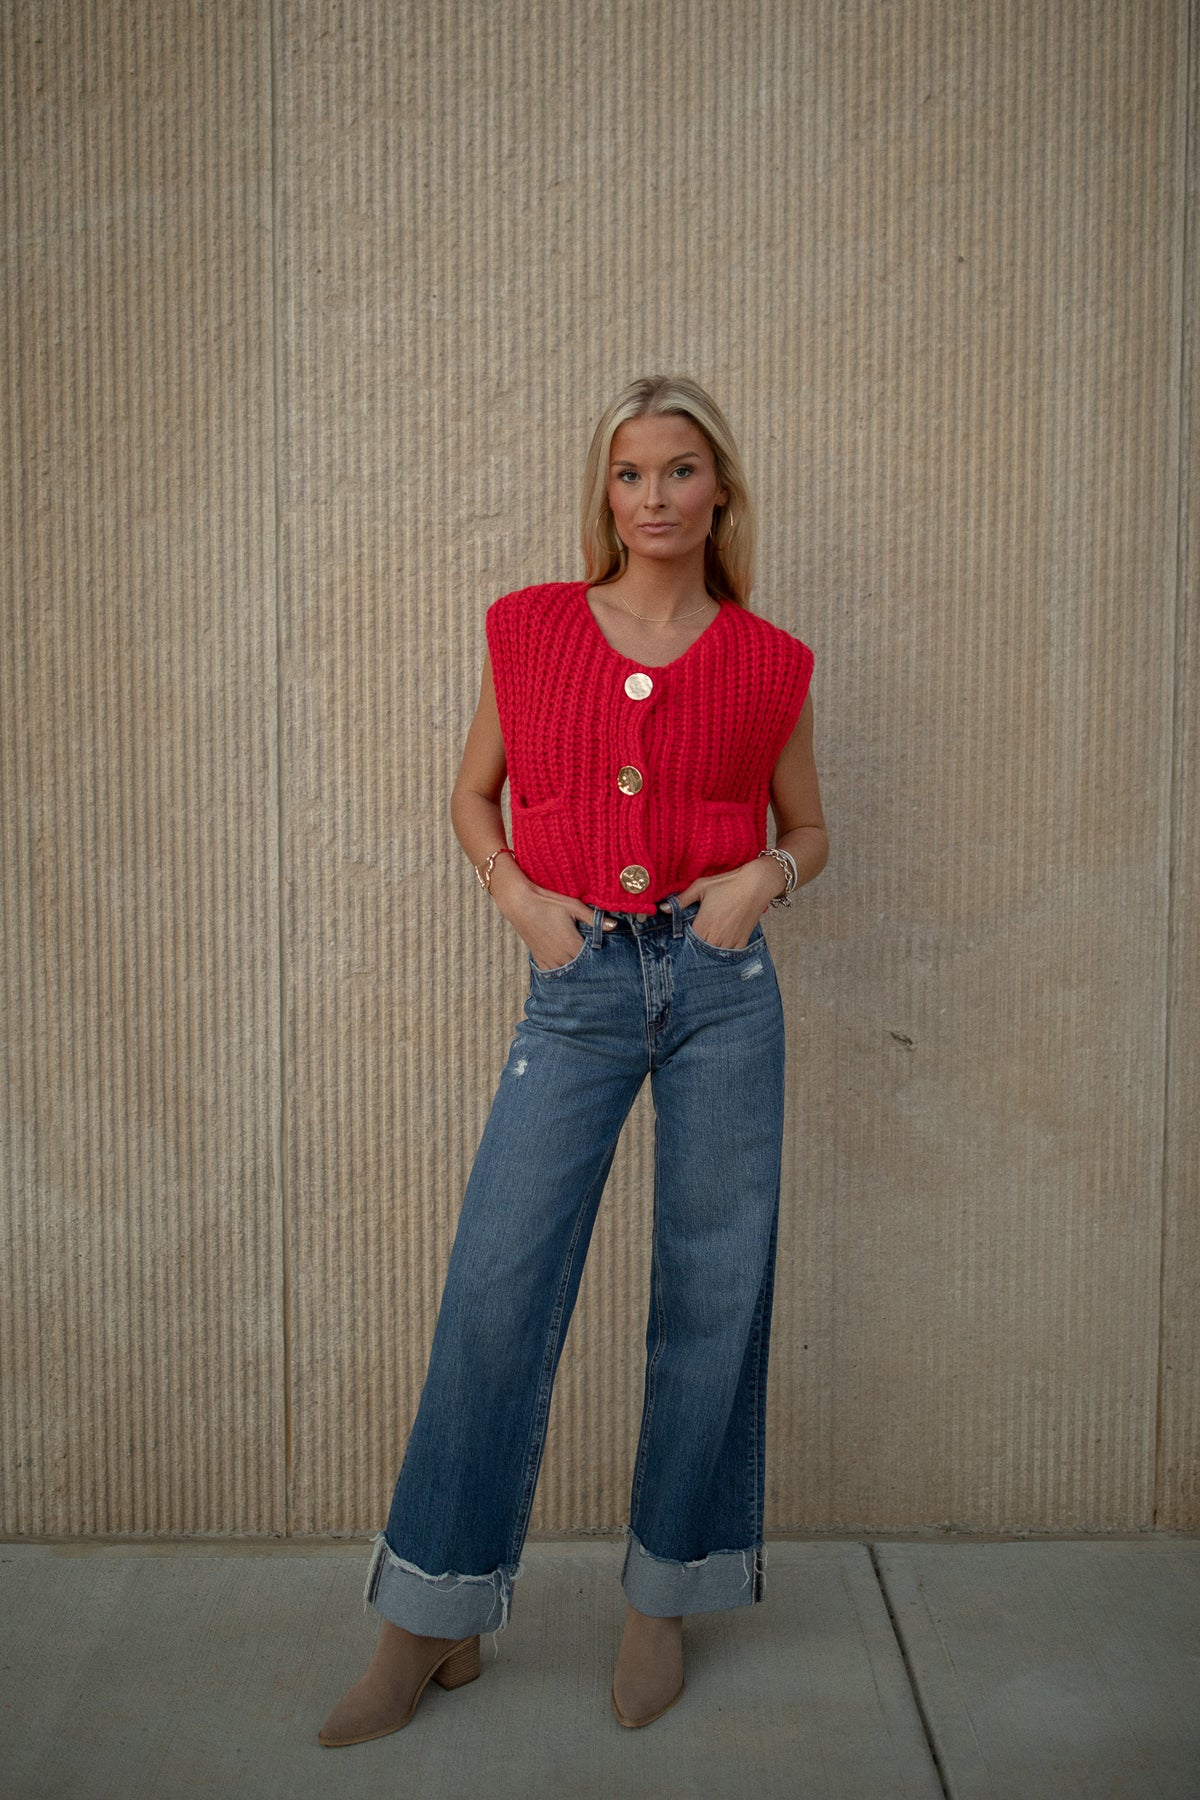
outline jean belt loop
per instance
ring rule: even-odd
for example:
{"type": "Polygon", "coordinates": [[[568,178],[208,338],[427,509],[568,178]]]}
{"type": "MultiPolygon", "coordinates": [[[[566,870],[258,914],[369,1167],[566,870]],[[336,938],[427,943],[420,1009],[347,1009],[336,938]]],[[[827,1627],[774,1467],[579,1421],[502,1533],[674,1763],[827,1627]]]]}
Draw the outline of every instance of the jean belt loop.
{"type": "Polygon", "coordinates": [[[604,912],[602,908],[594,905],[590,939],[593,949],[599,949],[603,941],[603,928],[604,912]]]}
{"type": "Polygon", "coordinates": [[[677,895],[673,893],[668,896],[672,914],[672,938],[680,938],[683,934],[683,913],[677,895]]]}

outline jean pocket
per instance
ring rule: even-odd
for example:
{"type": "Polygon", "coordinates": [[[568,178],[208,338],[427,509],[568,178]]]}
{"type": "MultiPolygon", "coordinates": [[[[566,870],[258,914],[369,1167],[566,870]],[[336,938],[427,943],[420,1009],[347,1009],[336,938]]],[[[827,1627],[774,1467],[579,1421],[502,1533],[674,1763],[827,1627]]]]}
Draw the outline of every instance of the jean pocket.
{"type": "Polygon", "coordinates": [[[684,928],[686,936],[702,955],[720,962],[735,961],[755,950],[766,948],[766,940],[760,922],[756,921],[748,941],[744,946],[725,947],[712,944],[695,932],[690,921],[685,921],[684,928]]]}
{"type": "Polygon", "coordinates": [[[551,978],[562,975],[576,968],[585,958],[590,947],[590,937],[586,935],[587,929],[580,920],[575,920],[576,927],[583,935],[579,949],[566,963],[546,969],[539,967],[533,957],[532,951],[527,950],[529,965],[534,975],[543,978],[551,978]]]}

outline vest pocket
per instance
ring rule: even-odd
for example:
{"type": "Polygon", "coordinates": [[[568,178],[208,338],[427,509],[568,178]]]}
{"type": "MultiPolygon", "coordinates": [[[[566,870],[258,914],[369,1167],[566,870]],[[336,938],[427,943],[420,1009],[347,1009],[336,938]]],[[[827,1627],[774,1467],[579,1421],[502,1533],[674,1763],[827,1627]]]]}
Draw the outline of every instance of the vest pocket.
{"type": "Polygon", "coordinates": [[[696,803],[696,818],[693,839],[693,876],[721,873],[752,860],[763,846],[761,835],[762,819],[754,803],[722,800],[707,800],[696,803]]]}
{"type": "Polygon", "coordinates": [[[511,803],[513,849],[517,862],[529,879],[556,892],[574,895],[581,878],[577,854],[575,826],[569,811],[558,797],[553,797],[530,806],[522,806],[514,799],[511,803]]]}

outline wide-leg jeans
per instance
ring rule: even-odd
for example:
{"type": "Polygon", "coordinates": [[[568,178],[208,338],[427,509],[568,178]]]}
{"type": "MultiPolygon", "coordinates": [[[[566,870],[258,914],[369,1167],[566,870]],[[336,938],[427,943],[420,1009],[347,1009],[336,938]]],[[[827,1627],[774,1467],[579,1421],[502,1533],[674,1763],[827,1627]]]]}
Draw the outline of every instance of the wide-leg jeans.
{"type": "Polygon", "coordinates": [[[644,1614],[670,1616],[746,1605],[763,1598],[766,1386],[779,1202],[783,1113],[784,1027],[778,982],[761,924],[742,948],[711,946],[691,928],[694,912],[671,895],[669,914],[595,913],[569,963],[543,972],[529,954],[530,986],[465,1189],[423,1389],[385,1526],[371,1554],[363,1600],[394,1623],[420,1634],[461,1637],[505,1625],[542,1460],[552,1389],[600,1200],[623,1124],[647,1074],[655,1108],[655,1179],[644,1404],[633,1472],[622,1584],[629,1601],[644,1614]]]}

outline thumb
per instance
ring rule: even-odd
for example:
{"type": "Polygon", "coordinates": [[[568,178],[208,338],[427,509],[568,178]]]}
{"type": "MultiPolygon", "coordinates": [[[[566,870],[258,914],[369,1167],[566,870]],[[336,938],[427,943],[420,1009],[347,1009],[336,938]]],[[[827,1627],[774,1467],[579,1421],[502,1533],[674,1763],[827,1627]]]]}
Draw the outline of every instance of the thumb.
{"type": "MultiPolygon", "coordinates": [[[[700,897],[700,892],[697,888],[697,884],[693,882],[676,896],[681,908],[685,908],[700,897]]],[[[669,900],[659,903],[659,910],[668,912],[671,910],[669,900]]]]}
{"type": "MultiPolygon", "coordinates": [[[[594,914],[592,908],[577,910],[574,915],[578,922],[590,928],[593,922],[594,914]]],[[[602,922],[602,930],[609,931],[615,928],[617,921],[605,912],[602,922]]]]}

